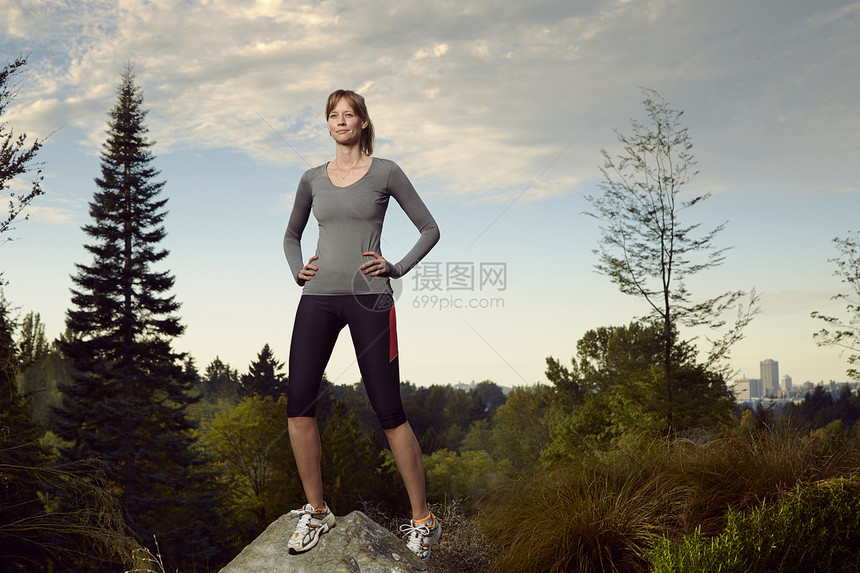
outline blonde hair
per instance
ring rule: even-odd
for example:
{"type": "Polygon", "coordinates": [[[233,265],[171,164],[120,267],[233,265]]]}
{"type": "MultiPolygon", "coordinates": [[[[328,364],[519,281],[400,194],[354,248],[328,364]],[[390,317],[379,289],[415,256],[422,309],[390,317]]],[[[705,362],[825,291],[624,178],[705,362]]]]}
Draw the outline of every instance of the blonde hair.
{"type": "Polygon", "coordinates": [[[362,96],[351,90],[336,90],[329,95],[327,101],[325,114],[326,120],[341,98],[345,98],[350,105],[357,116],[363,122],[367,122],[367,127],[363,128],[360,137],[360,150],[363,154],[372,155],[375,136],[374,128],[368,113],[365,101],[362,96]]]}

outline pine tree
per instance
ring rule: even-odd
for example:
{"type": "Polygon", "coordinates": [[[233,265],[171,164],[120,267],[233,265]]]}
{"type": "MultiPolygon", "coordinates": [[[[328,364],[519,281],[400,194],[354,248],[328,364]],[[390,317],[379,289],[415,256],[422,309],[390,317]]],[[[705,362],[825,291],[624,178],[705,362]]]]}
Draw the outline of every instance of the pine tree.
{"type": "Polygon", "coordinates": [[[223,399],[233,404],[238,403],[239,376],[238,371],[221,360],[217,355],[207,366],[204,374],[200,381],[200,392],[203,399],[211,402],[215,402],[219,399],[223,399]]]}
{"type": "Polygon", "coordinates": [[[30,312],[24,318],[20,327],[21,333],[21,340],[19,344],[22,365],[25,367],[29,366],[43,359],[48,355],[49,347],[45,334],[45,328],[38,313],[30,312]]]}
{"type": "Polygon", "coordinates": [[[262,396],[271,396],[276,398],[281,394],[286,392],[286,377],[281,371],[285,363],[276,361],[271,347],[266,343],[258,355],[257,360],[250,364],[248,374],[242,374],[240,390],[243,396],[252,396],[256,394],[262,396]]]}
{"type": "Polygon", "coordinates": [[[193,375],[183,366],[183,355],[173,350],[170,341],[184,331],[177,314],[180,305],[169,292],[175,281],[169,271],[157,271],[152,267],[164,261],[169,252],[158,245],[166,235],[164,225],[166,199],[157,198],[166,183],[159,181],[144,121],[143,97],[131,68],[127,68],[119,85],[116,105],[109,113],[109,127],[101,156],[101,177],[95,179],[98,188],[90,205],[91,223],[82,227],[92,242],[84,246],[94,259],[91,265],[78,264],[66,323],[72,338],[59,344],[76,371],[71,384],[62,385],[63,405],[55,411],[54,425],[60,437],[73,443],[61,453],[69,461],[96,457],[106,463],[131,525],[145,542],[156,535],[162,551],[171,560],[202,558],[212,554],[202,504],[206,503],[201,460],[192,447],[191,425],[185,409],[194,400],[189,393],[193,375]]]}

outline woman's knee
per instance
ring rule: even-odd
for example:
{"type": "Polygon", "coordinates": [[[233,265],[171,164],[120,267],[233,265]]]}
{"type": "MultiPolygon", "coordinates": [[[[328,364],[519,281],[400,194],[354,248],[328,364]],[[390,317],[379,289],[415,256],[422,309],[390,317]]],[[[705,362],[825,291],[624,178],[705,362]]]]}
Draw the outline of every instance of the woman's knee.
{"type": "Polygon", "coordinates": [[[290,432],[300,432],[313,431],[317,429],[316,417],[304,416],[296,416],[294,417],[288,417],[288,428],[290,432]]]}

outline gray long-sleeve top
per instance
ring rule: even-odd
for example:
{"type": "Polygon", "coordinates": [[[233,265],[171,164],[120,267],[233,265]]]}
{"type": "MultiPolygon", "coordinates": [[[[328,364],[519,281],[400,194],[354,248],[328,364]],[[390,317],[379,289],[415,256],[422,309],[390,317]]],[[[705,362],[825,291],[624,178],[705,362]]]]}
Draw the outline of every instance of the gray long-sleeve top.
{"type": "Polygon", "coordinates": [[[390,292],[389,277],[398,278],[415,266],[431,249],[439,239],[440,235],[437,224],[409,180],[396,163],[387,159],[374,158],[367,172],[356,182],[346,187],[338,187],[331,183],[325,164],[306,171],[299,182],[292,211],[283,241],[284,251],[293,276],[298,284],[304,287],[303,294],[328,295],[381,293],[390,292]],[[363,274],[359,267],[372,258],[361,253],[373,250],[382,256],[380,242],[384,218],[390,196],[394,197],[420,233],[418,240],[407,254],[396,264],[386,260],[386,276],[371,277],[363,274]],[[313,263],[318,269],[312,279],[305,281],[298,278],[298,274],[306,263],[301,252],[301,238],[312,210],[319,225],[319,236],[315,255],[319,257],[313,263]]]}

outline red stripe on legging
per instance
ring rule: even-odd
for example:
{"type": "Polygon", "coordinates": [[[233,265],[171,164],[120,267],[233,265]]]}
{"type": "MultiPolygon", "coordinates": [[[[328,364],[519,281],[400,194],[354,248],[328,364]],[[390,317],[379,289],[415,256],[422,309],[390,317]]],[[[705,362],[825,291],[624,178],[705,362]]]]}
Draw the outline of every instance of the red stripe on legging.
{"type": "Polygon", "coordinates": [[[389,362],[393,361],[397,356],[398,352],[395,307],[392,306],[389,313],[389,362]]]}

